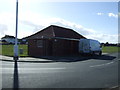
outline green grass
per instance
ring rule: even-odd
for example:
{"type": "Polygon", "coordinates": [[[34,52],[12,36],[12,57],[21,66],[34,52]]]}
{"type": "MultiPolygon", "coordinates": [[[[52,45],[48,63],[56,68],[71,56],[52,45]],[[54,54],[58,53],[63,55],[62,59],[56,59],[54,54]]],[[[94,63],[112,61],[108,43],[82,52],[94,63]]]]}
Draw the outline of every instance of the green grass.
{"type": "MultiPolygon", "coordinates": [[[[13,49],[14,45],[2,45],[2,52],[0,52],[0,54],[8,56],[13,56],[14,54],[13,49]]],[[[19,56],[28,56],[28,49],[27,45],[19,45],[19,49],[23,49],[23,54],[19,54],[19,56]]]]}
{"type": "Polygon", "coordinates": [[[102,48],[102,52],[105,53],[113,53],[120,52],[120,47],[110,46],[103,46],[102,48]]]}
{"type": "MultiPolygon", "coordinates": [[[[0,47],[2,47],[2,50],[0,50],[0,53],[1,55],[12,56],[15,54],[13,53],[13,47],[14,45],[0,45],[0,47]],[[2,52],[1,52],[2,51],[2,52]]],[[[104,46],[102,47],[102,51],[103,53],[116,53],[116,52],[120,52],[120,47],[104,46]]],[[[28,56],[28,46],[27,45],[19,45],[19,49],[23,49],[23,54],[19,54],[19,56],[25,57],[28,56]]],[[[1,49],[1,48],[0,48],[1,49]]]]}

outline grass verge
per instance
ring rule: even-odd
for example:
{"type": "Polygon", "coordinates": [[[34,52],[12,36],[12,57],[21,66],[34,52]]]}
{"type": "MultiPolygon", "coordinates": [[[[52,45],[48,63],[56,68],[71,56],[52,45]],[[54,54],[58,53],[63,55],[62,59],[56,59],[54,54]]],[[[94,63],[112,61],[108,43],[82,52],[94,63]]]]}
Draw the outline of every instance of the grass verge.
{"type": "MultiPolygon", "coordinates": [[[[14,45],[2,45],[1,44],[2,48],[0,48],[1,49],[0,52],[1,55],[9,56],[13,56],[14,54],[13,49],[14,45]],[[1,51],[2,51],[2,52],[1,53],[1,51]]],[[[102,52],[105,53],[113,53],[120,52],[120,47],[110,46],[103,46],[102,48],[102,52]]],[[[20,57],[27,57],[28,55],[28,45],[19,45],[19,49],[23,49],[23,54],[19,54],[20,57]]]]}
{"type": "MultiPolygon", "coordinates": [[[[2,45],[2,52],[0,52],[1,55],[9,56],[13,56],[14,54],[14,50],[13,49],[14,45],[2,45]]],[[[19,56],[23,57],[28,56],[28,46],[26,45],[19,45],[19,49],[23,49],[23,54],[20,54],[19,52],[19,56]]]]}
{"type": "Polygon", "coordinates": [[[103,46],[102,48],[102,52],[105,53],[113,53],[120,52],[120,47],[112,46],[103,46]]]}

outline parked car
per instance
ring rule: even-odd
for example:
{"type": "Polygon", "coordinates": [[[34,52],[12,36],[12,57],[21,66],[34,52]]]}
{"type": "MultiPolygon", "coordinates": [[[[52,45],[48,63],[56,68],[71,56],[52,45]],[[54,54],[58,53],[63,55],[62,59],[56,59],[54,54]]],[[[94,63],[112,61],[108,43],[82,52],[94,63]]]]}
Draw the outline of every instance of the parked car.
{"type": "Polygon", "coordinates": [[[79,44],[79,53],[84,54],[97,54],[102,55],[102,47],[99,41],[91,39],[80,39],[79,44]]]}

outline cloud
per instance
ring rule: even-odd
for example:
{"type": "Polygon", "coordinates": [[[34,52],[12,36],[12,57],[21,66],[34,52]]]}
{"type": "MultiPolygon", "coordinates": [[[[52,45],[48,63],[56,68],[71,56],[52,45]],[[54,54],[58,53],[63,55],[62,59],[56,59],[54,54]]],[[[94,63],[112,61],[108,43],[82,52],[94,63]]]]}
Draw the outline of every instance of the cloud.
{"type": "Polygon", "coordinates": [[[99,31],[91,29],[92,28],[87,28],[79,24],[74,23],[69,21],[63,20],[65,19],[55,18],[57,19],[52,19],[55,21],[51,23],[57,25],[58,25],[73,29],[74,30],[80,34],[86,37],[87,38],[99,40],[101,42],[107,42],[114,43],[118,42],[118,35],[113,35],[100,33],[99,31]]]}
{"type": "Polygon", "coordinates": [[[20,21],[20,23],[22,23],[24,25],[31,26],[29,27],[34,27],[34,30],[38,30],[43,29],[44,26],[35,24],[33,22],[27,21],[20,21]]]}
{"type": "Polygon", "coordinates": [[[7,25],[1,24],[0,25],[0,34],[2,35],[6,33],[4,32],[8,30],[8,29],[7,25]]]}
{"type": "Polygon", "coordinates": [[[99,40],[101,42],[106,42],[113,43],[117,43],[118,41],[118,35],[117,34],[115,35],[106,34],[100,33],[97,32],[96,35],[88,35],[88,38],[93,39],[99,40]]]}
{"type": "MultiPolygon", "coordinates": [[[[96,32],[95,30],[86,28],[79,24],[77,24],[73,22],[68,21],[60,18],[50,18],[46,20],[43,20],[47,22],[45,22],[46,24],[47,25],[42,24],[44,25],[39,25],[45,27],[51,25],[56,25],[68,28],[75,30],[77,32],[82,34],[83,35],[87,35],[92,34],[96,32]]],[[[37,29],[36,31],[38,31],[37,29]]]]}
{"type": "Polygon", "coordinates": [[[104,13],[97,13],[97,15],[104,15],[104,13]]]}
{"type": "Polygon", "coordinates": [[[2,12],[4,13],[0,13],[0,23],[9,24],[10,22],[15,20],[15,13],[9,12],[2,12]]]}
{"type": "Polygon", "coordinates": [[[113,13],[108,13],[108,16],[111,17],[118,18],[118,15],[113,13]]]}
{"type": "MultiPolygon", "coordinates": [[[[99,40],[101,42],[107,42],[114,43],[118,42],[118,35],[113,35],[105,34],[101,33],[96,30],[95,30],[88,28],[85,27],[79,24],[77,24],[73,22],[68,21],[60,18],[49,18],[51,19],[47,19],[47,21],[45,20],[48,26],[51,25],[56,25],[68,28],[75,30],[75,31],[84,36],[87,38],[99,40]]],[[[38,31],[40,30],[35,30],[38,31]]],[[[45,25],[44,27],[46,27],[45,25]]]]}
{"type": "Polygon", "coordinates": [[[120,14],[120,13],[116,14],[112,13],[100,13],[100,12],[96,14],[99,16],[105,15],[103,16],[107,15],[109,17],[118,18],[118,17],[120,14]]]}
{"type": "Polygon", "coordinates": [[[3,37],[4,36],[6,31],[8,30],[8,26],[4,24],[0,24],[0,37],[3,37]]]}
{"type": "MultiPolygon", "coordinates": [[[[118,36],[117,35],[113,35],[105,34],[101,33],[96,30],[89,28],[84,27],[84,26],[71,21],[68,21],[64,19],[56,17],[57,18],[53,17],[55,18],[44,16],[41,14],[37,13],[33,13],[28,11],[28,12],[19,13],[19,27],[18,25],[19,30],[19,34],[20,38],[22,38],[26,36],[28,36],[36,32],[41,30],[46,27],[50,25],[56,25],[72,29],[79,33],[80,34],[86,37],[87,38],[99,40],[101,42],[110,42],[114,43],[117,42],[118,38],[118,36]],[[28,28],[29,27],[31,28],[28,28]]],[[[0,30],[2,34],[6,34],[13,35],[15,30],[15,17],[14,13],[1,13],[0,16],[0,30]]],[[[110,14],[110,17],[115,17],[114,14],[110,14]]],[[[99,13],[99,15],[104,15],[106,14],[99,13]]]]}

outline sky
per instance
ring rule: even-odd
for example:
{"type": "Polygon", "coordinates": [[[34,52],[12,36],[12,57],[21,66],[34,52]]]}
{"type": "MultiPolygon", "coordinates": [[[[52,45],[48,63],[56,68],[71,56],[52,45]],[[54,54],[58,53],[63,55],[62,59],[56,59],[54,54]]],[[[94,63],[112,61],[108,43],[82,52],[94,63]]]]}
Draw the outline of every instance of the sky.
{"type": "MultiPolygon", "coordinates": [[[[101,43],[105,42],[104,43],[108,42],[111,43],[117,43],[118,41],[118,18],[120,14],[119,12],[118,14],[118,2],[78,2],[80,1],[72,2],[68,1],[64,2],[63,1],[57,2],[53,1],[51,2],[45,1],[47,2],[43,2],[40,0],[19,0],[18,15],[18,38],[21,38],[32,35],[33,34],[51,25],[56,25],[72,29],[82,35],[86,37],[86,38],[93,39],[100,41],[101,43]]],[[[0,0],[0,38],[4,36],[5,35],[11,35],[15,36],[16,9],[16,0],[0,0]]]]}

